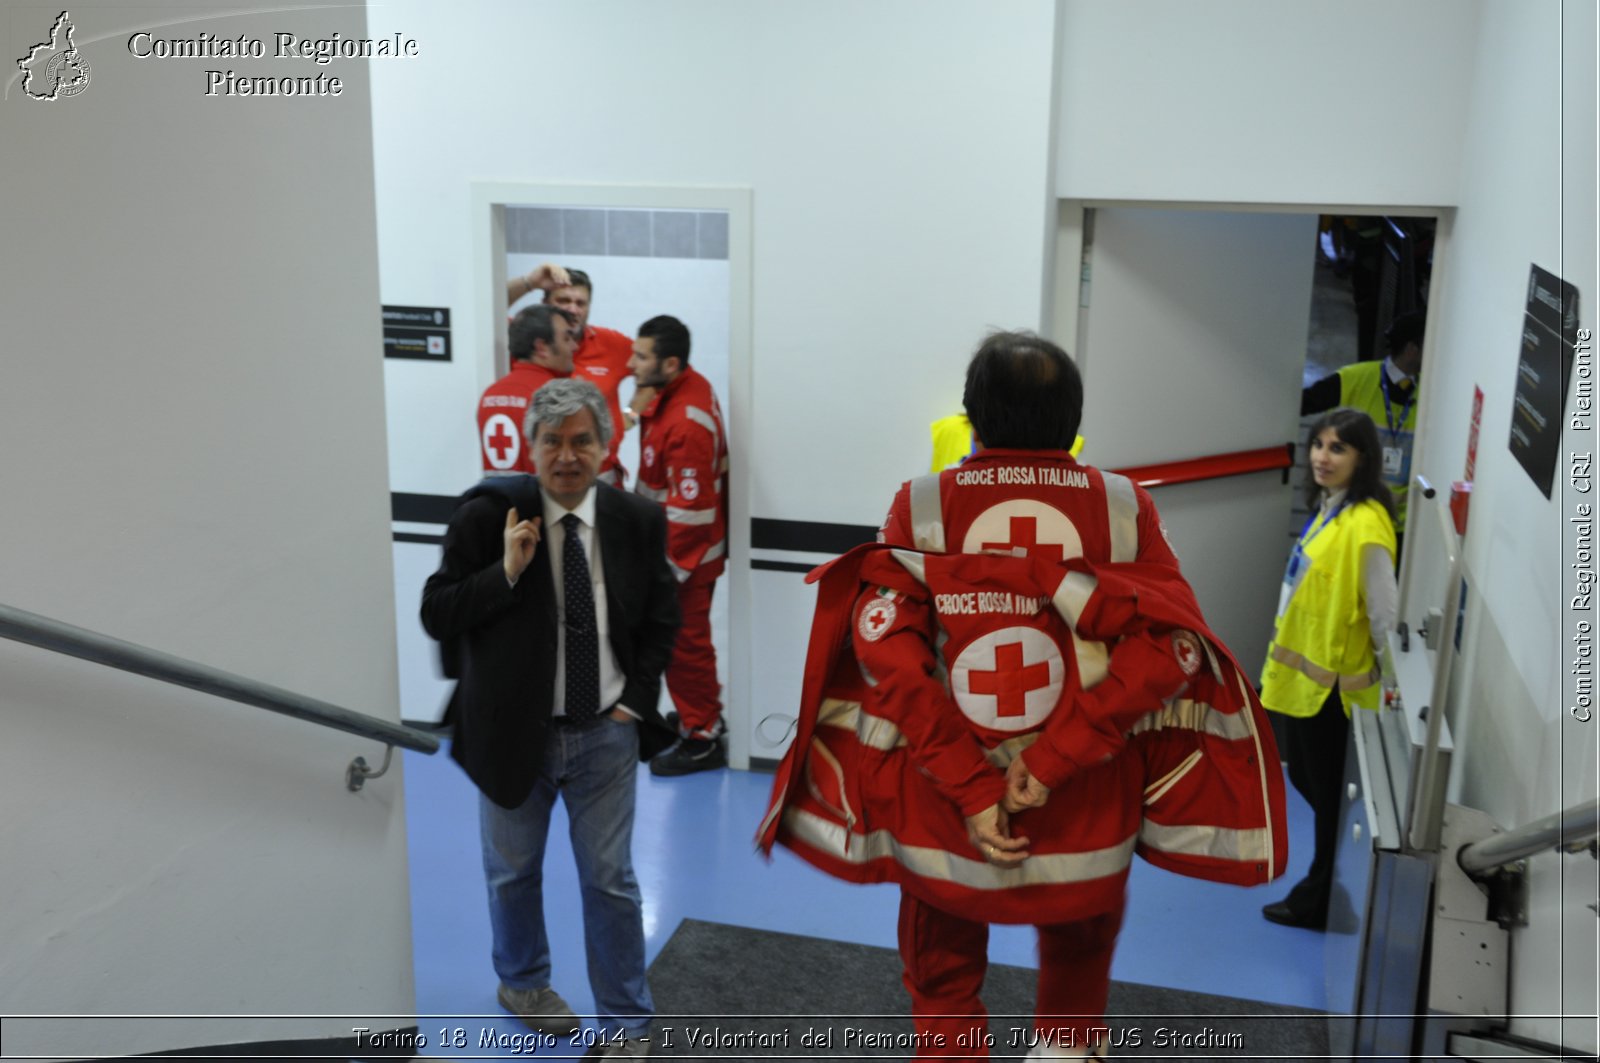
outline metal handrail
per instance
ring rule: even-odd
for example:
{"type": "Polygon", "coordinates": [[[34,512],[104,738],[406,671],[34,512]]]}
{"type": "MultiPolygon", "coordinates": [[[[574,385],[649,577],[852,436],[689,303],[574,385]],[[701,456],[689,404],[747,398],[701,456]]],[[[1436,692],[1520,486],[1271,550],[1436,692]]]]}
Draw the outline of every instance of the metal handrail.
{"type": "Polygon", "coordinates": [[[1526,857],[1552,849],[1575,853],[1593,844],[1600,835],[1600,799],[1593,799],[1587,802],[1547,816],[1515,830],[1490,836],[1460,849],[1457,863],[1470,875],[1478,876],[1526,857]]]}
{"type": "MultiPolygon", "coordinates": [[[[438,752],[440,742],[434,736],[241,676],[6,605],[0,604],[0,638],[5,638],[300,719],[357,736],[427,754],[438,752]]],[[[365,779],[382,773],[369,770],[363,758],[357,757],[347,772],[347,782],[351,790],[358,790],[365,779]]]]}

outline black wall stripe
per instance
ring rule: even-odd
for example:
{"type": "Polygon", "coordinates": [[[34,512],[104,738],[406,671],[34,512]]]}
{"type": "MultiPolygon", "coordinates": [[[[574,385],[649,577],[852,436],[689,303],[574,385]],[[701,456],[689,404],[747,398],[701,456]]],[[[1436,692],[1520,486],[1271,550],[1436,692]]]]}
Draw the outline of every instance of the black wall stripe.
{"type": "Polygon", "coordinates": [[[798,551],[832,554],[843,553],[856,546],[875,541],[878,528],[868,526],[755,518],[751,522],[752,548],[798,551]]]}
{"type": "Polygon", "coordinates": [[[432,544],[442,544],[444,535],[404,532],[393,532],[393,541],[398,542],[432,544]]]}
{"type": "MultiPolygon", "coordinates": [[[[873,526],[760,518],[751,520],[752,548],[836,555],[876,539],[877,529],[873,526]]],[[[393,492],[391,496],[392,520],[405,522],[445,525],[459,504],[459,496],[393,492]]],[[[410,533],[395,533],[396,541],[419,542],[439,542],[438,538],[402,537],[410,533]]],[[[757,563],[753,567],[771,567],[772,563],[757,563]]],[[[811,566],[807,566],[793,570],[806,571],[811,566]]]]}
{"type": "Polygon", "coordinates": [[[459,503],[459,496],[447,496],[391,492],[392,520],[418,523],[447,524],[459,503]]]}
{"type": "Polygon", "coordinates": [[[749,566],[755,570],[807,573],[817,566],[811,564],[794,562],[772,561],[760,559],[752,559],[749,566]]]}

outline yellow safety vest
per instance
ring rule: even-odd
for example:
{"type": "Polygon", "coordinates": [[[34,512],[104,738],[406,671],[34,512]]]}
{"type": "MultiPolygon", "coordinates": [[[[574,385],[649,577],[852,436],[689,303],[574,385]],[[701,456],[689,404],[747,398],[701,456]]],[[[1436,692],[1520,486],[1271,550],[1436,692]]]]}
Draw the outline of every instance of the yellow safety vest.
{"type": "Polygon", "coordinates": [[[1356,362],[1338,370],[1341,388],[1341,404],[1366,412],[1375,423],[1381,447],[1398,449],[1403,458],[1396,468],[1383,470],[1383,478],[1394,497],[1396,514],[1393,524],[1396,531],[1403,533],[1406,526],[1406,503],[1417,408],[1415,395],[1420,383],[1414,381],[1409,404],[1392,391],[1387,408],[1382,383],[1386,363],[1382,361],[1356,362]],[[1391,415],[1399,420],[1392,430],[1388,427],[1391,415]]]}
{"type": "MultiPolygon", "coordinates": [[[[932,422],[930,426],[932,441],[932,460],[930,472],[938,472],[958,464],[973,452],[974,444],[971,423],[965,413],[947,416],[932,422]]],[[[1083,437],[1078,435],[1069,451],[1074,458],[1078,457],[1083,447],[1083,437]]]]}
{"type": "Polygon", "coordinates": [[[1393,556],[1397,542],[1389,515],[1379,502],[1369,500],[1342,509],[1329,521],[1320,513],[1299,540],[1300,568],[1291,582],[1262,673],[1262,702],[1268,709],[1297,717],[1315,716],[1337,683],[1347,716],[1351,705],[1374,710],[1378,709],[1379,676],[1361,582],[1361,550],[1368,544],[1382,545],[1393,556]]]}

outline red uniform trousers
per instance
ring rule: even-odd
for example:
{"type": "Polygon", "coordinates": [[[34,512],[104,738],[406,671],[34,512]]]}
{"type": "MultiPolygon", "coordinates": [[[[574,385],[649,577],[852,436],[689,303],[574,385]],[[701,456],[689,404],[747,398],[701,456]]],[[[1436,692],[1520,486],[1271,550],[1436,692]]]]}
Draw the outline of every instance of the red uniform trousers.
{"type": "Polygon", "coordinates": [[[678,584],[678,598],[682,619],[671,660],[665,672],[665,682],[678,715],[680,735],[691,738],[715,738],[723,732],[716,654],[711,635],[710,613],[715,583],[723,568],[721,562],[698,567],[687,579],[678,584]]]}
{"type": "MultiPolygon", "coordinates": [[[[905,969],[903,981],[911,997],[916,1032],[926,1038],[943,1033],[942,1046],[920,1043],[916,1059],[960,1057],[978,1059],[990,1056],[983,1034],[988,1030],[987,1011],[979,997],[986,973],[989,924],[951,915],[902,890],[898,931],[899,949],[905,969]]],[[[1035,1010],[1035,1031],[1053,1047],[1089,1046],[1106,1037],[1104,1017],[1108,999],[1112,958],[1124,911],[1120,906],[1111,912],[1063,924],[1038,926],[1039,972],[1035,1010]]]]}

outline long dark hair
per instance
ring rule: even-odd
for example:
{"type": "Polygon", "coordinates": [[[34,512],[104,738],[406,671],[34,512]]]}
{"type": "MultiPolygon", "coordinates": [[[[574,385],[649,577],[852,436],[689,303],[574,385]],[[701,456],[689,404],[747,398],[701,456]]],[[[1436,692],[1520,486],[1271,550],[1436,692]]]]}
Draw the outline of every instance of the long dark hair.
{"type": "Polygon", "coordinates": [[[1312,425],[1307,438],[1307,504],[1314,511],[1320,503],[1321,488],[1310,473],[1312,443],[1324,430],[1331,427],[1339,439],[1357,452],[1357,463],[1348,487],[1347,502],[1353,505],[1370,499],[1378,501],[1393,519],[1395,515],[1395,505],[1392,493],[1381,477],[1382,450],[1375,424],[1369,415],[1357,409],[1342,407],[1327,412],[1312,425]]]}

